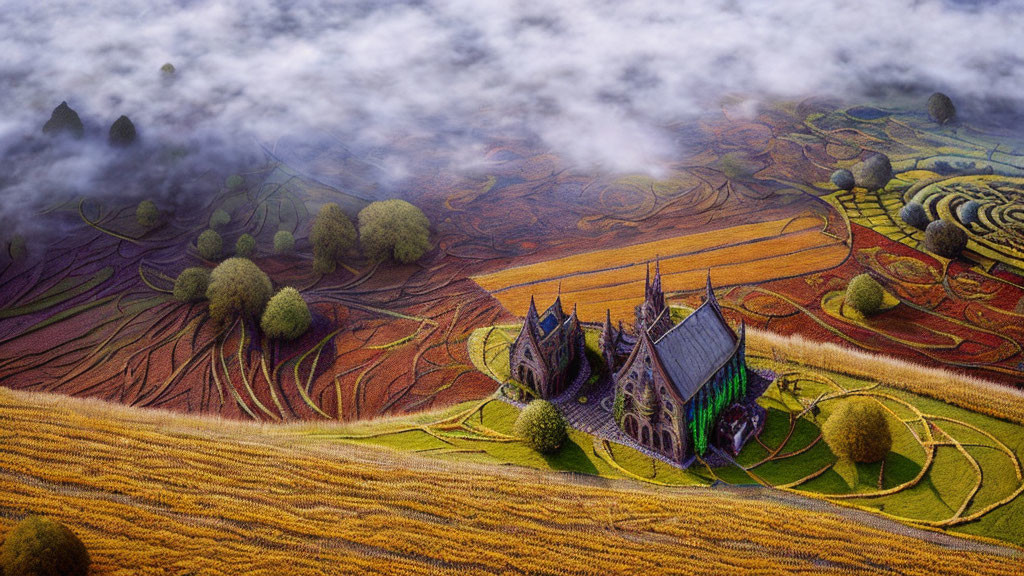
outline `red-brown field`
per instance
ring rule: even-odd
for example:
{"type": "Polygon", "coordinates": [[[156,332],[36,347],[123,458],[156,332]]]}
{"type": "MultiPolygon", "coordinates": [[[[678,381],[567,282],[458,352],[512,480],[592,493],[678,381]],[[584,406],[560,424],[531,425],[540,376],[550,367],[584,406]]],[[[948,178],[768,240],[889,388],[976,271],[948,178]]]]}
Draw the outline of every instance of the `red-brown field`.
{"type": "Polygon", "coordinates": [[[312,273],[308,236],[312,214],[323,202],[336,201],[353,217],[370,199],[385,196],[344,149],[324,148],[246,174],[243,187],[227,190],[219,176],[204,176],[212,195],[204,207],[170,216],[165,225],[148,233],[133,221],[134,206],[109,206],[93,200],[72,199],[35,217],[64,231],[59,241],[32,247],[30,259],[6,259],[0,270],[0,385],[104,398],[130,404],[264,420],[365,418],[438,406],[488,394],[493,384],[471,367],[464,342],[474,328],[514,321],[534,294],[543,307],[561,290],[565,302],[578,304],[584,321],[600,321],[606,308],[625,321],[640,298],[645,264],[660,256],[670,301],[695,304],[709,268],[723,303],[752,325],[955,368],[1005,382],[1019,382],[1024,370],[1021,354],[1024,282],[1014,269],[959,260],[948,264],[863,226],[842,203],[823,199],[835,190],[826,180],[831,170],[875,150],[889,153],[898,167],[930,166],[931,134],[914,119],[888,118],[864,123],[815,101],[770,109],[753,120],[731,118],[729,110],[679,134],[688,151],[659,176],[586,174],[552,155],[515,142],[493,146],[475,171],[458,176],[432,169],[407,184],[407,195],[432,219],[434,250],[415,265],[372,264],[356,256],[325,278],[312,273]],[[245,231],[258,239],[255,260],[278,286],[295,285],[314,308],[314,330],[294,344],[267,343],[252,326],[213,327],[203,305],[179,304],[168,295],[173,278],[187,266],[213,266],[197,257],[194,241],[216,208],[228,210],[233,220],[223,232],[227,246],[245,231]],[[848,280],[864,270],[873,273],[902,304],[870,322],[843,314],[840,295],[848,280]],[[298,241],[296,256],[271,255],[271,238],[278,229],[293,231],[298,241]]]}

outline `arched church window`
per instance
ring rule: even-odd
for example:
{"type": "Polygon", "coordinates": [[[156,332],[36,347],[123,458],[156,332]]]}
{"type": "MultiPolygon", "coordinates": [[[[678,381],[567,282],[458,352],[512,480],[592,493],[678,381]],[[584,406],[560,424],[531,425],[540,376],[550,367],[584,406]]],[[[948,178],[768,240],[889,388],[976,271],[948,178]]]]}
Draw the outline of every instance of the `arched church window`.
{"type": "Polygon", "coordinates": [[[662,436],[662,446],[665,452],[671,453],[673,449],[673,444],[671,434],[667,431],[663,431],[662,436]]]}
{"type": "Polygon", "coordinates": [[[528,347],[524,352],[524,356],[526,359],[533,360],[533,356],[531,351],[528,347]]]}

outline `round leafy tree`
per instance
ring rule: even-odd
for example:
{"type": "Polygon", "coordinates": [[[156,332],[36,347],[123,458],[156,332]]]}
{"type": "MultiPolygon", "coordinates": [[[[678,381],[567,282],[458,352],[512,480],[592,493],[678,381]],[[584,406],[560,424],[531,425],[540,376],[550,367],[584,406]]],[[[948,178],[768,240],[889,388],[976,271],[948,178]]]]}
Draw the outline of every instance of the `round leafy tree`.
{"type": "Polygon", "coordinates": [[[847,288],[845,300],[845,304],[850,306],[862,314],[869,315],[877,313],[883,304],[884,292],[882,286],[868,274],[864,273],[853,278],[847,288]]]}
{"type": "Polygon", "coordinates": [[[205,299],[210,280],[211,273],[209,269],[201,267],[191,267],[186,269],[181,272],[175,281],[173,292],[173,296],[178,300],[184,302],[197,302],[205,299]]]}
{"type": "Polygon", "coordinates": [[[0,546],[0,572],[6,576],[87,576],[91,561],[89,555],[84,545],[74,533],[61,523],[46,518],[35,516],[29,516],[14,526],[7,534],[0,546]]]}
{"type": "Polygon", "coordinates": [[[310,237],[313,246],[314,260],[314,269],[319,273],[326,274],[334,271],[336,265],[355,244],[356,232],[352,223],[339,206],[334,203],[329,203],[321,207],[314,222],[310,237]]]}
{"type": "Polygon", "coordinates": [[[524,440],[531,448],[543,454],[549,454],[558,450],[567,438],[567,424],[561,413],[556,406],[546,400],[533,400],[522,410],[514,425],[513,431],[514,435],[524,440]]]}
{"type": "Polygon", "coordinates": [[[251,257],[255,250],[255,239],[249,234],[245,233],[237,239],[235,248],[237,256],[246,258],[251,257]]]}
{"type": "Polygon", "coordinates": [[[900,211],[900,216],[903,221],[909,225],[921,230],[924,230],[931,221],[924,206],[919,202],[915,201],[911,201],[904,206],[900,211]]]}
{"type": "Polygon", "coordinates": [[[274,291],[269,277],[250,260],[243,258],[229,258],[220,264],[212,271],[206,295],[210,303],[210,315],[217,322],[223,324],[240,315],[249,318],[259,318],[274,291]]]}
{"type": "Polygon", "coordinates": [[[893,177],[892,167],[889,158],[882,154],[873,154],[864,160],[854,165],[851,170],[857,186],[870,190],[875,190],[883,188],[893,177]]]}
{"type": "Polygon", "coordinates": [[[979,212],[981,208],[981,204],[977,201],[971,200],[960,206],[957,210],[958,217],[963,224],[967,225],[980,223],[979,212]]]}
{"type": "Polygon", "coordinates": [[[77,139],[82,138],[84,134],[84,126],[79,116],[76,111],[69,107],[65,100],[53,110],[51,117],[44,125],[42,131],[46,134],[52,134],[67,133],[77,139]]]}
{"type": "Polygon", "coordinates": [[[293,234],[286,230],[280,230],[275,235],[273,240],[274,250],[276,254],[288,254],[293,252],[295,247],[295,240],[293,234]]]}
{"type": "Polygon", "coordinates": [[[136,212],[136,218],[139,225],[146,228],[154,228],[159,222],[159,211],[155,203],[149,200],[144,200],[138,204],[136,212]]]}
{"type": "Polygon", "coordinates": [[[966,246],[968,239],[966,233],[954,223],[949,221],[940,219],[930,223],[925,230],[925,248],[935,254],[948,258],[956,258],[966,246]]]}
{"type": "Polygon", "coordinates": [[[136,128],[130,119],[126,116],[122,115],[113,123],[109,131],[109,141],[112,145],[119,146],[127,146],[131,144],[136,140],[137,136],[136,128]]]}
{"type": "Polygon", "coordinates": [[[420,209],[404,200],[393,199],[371,203],[358,214],[360,242],[366,255],[374,259],[381,260],[391,258],[402,263],[415,262],[431,249],[429,238],[430,222],[420,209]]]}
{"type": "Polygon", "coordinates": [[[226,225],[231,221],[231,217],[229,213],[222,209],[217,209],[212,214],[209,221],[209,225],[211,229],[218,229],[226,225]]]}
{"type": "Polygon", "coordinates": [[[931,119],[940,124],[945,124],[956,117],[956,109],[951,99],[946,95],[940,92],[936,92],[931,95],[928,100],[927,105],[928,112],[931,119]]]}
{"type": "Polygon", "coordinates": [[[163,74],[170,76],[176,74],[176,69],[174,65],[169,62],[162,65],[160,69],[163,74]]]}
{"type": "Polygon", "coordinates": [[[882,460],[890,451],[892,443],[891,434],[884,409],[876,401],[861,397],[852,397],[841,401],[822,427],[822,437],[837,457],[857,462],[870,463],[882,460]]]}
{"type": "Polygon", "coordinates": [[[844,169],[839,169],[832,173],[830,180],[839,190],[851,190],[855,185],[855,181],[854,176],[850,170],[844,169]]]}
{"type": "Polygon", "coordinates": [[[225,186],[230,190],[236,189],[240,187],[244,184],[244,180],[242,176],[237,174],[235,174],[228,177],[225,182],[225,186]]]}
{"type": "Polygon", "coordinates": [[[197,240],[197,246],[200,256],[205,259],[213,261],[220,258],[223,248],[223,239],[216,231],[209,229],[200,234],[197,240]]]}
{"type": "Polygon", "coordinates": [[[308,305],[297,290],[291,287],[285,287],[271,298],[262,316],[261,327],[265,335],[271,338],[278,338],[286,340],[293,340],[303,335],[310,327],[312,318],[308,305]]]}

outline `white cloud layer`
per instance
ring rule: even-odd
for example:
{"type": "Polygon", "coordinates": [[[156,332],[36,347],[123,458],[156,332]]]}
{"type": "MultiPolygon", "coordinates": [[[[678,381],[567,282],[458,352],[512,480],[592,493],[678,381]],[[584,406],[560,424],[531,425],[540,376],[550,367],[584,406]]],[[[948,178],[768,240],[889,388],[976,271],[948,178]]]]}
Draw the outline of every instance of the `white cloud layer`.
{"type": "MultiPolygon", "coordinates": [[[[883,0],[561,0],[554,2],[519,0],[324,1],[256,0],[199,1],[183,0],[0,0],[0,153],[9,160],[7,174],[0,174],[0,210],[21,204],[48,187],[89,188],[113,160],[100,140],[120,113],[132,117],[144,142],[204,147],[205,159],[228,162],[235,152],[283,136],[333,134],[360,150],[383,146],[397,136],[425,136],[470,160],[482,141],[492,136],[530,137],[579,164],[611,170],[649,169],[676,152],[662,126],[714,106],[722,94],[739,93],[765,98],[827,93],[854,100],[896,90],[915,92],[946,91],[959,101],[996,102],[1019,110],[1024,93],[1023,1],[883,0]],[[31,143],[54,107],[65,99],[78,111],[95,141],[40,151],[31,143]],[[158,70],[167,61],[179,71],[170,82],[158,70]]],[[[393,173],[402,174],[402,158],[391,158],[393,173]]]]}

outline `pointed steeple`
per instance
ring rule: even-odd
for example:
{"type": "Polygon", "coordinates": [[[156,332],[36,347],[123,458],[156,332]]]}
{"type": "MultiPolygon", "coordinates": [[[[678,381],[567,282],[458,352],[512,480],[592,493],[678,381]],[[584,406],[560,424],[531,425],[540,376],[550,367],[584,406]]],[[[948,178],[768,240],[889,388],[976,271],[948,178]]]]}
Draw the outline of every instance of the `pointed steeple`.
{"type": "Polygon", "coordinates": [[[531,294],[531,298],[529,308],[527,312],[526,319],[526,324],[536,324],[538,320],[538,314],[534,298],[531,294]]]}
{"type": "Polygon", "coordinates": [[[563,309],[561,299],[561,281],[559,281],[558,286],[556,300],[552,305],[550,309],[555,313],[556,317],[560,321],[565,318],[564,310],[563,309]]]}
{"type": "Polygon", "coordinates": [[[652,287],[652,291],[659,293],[661,292],[661,286],[660,263],[660,256],[657,256],[655,263],[655,274],[652,287]]]}
{"type": "Polygon", "coordinates": [[[707,302],[711,302],[713,306],[718,307],[718,303],[713,290],[710,273],[710,267],[707,274],[706,291],[705,297],[707,302]]]}

